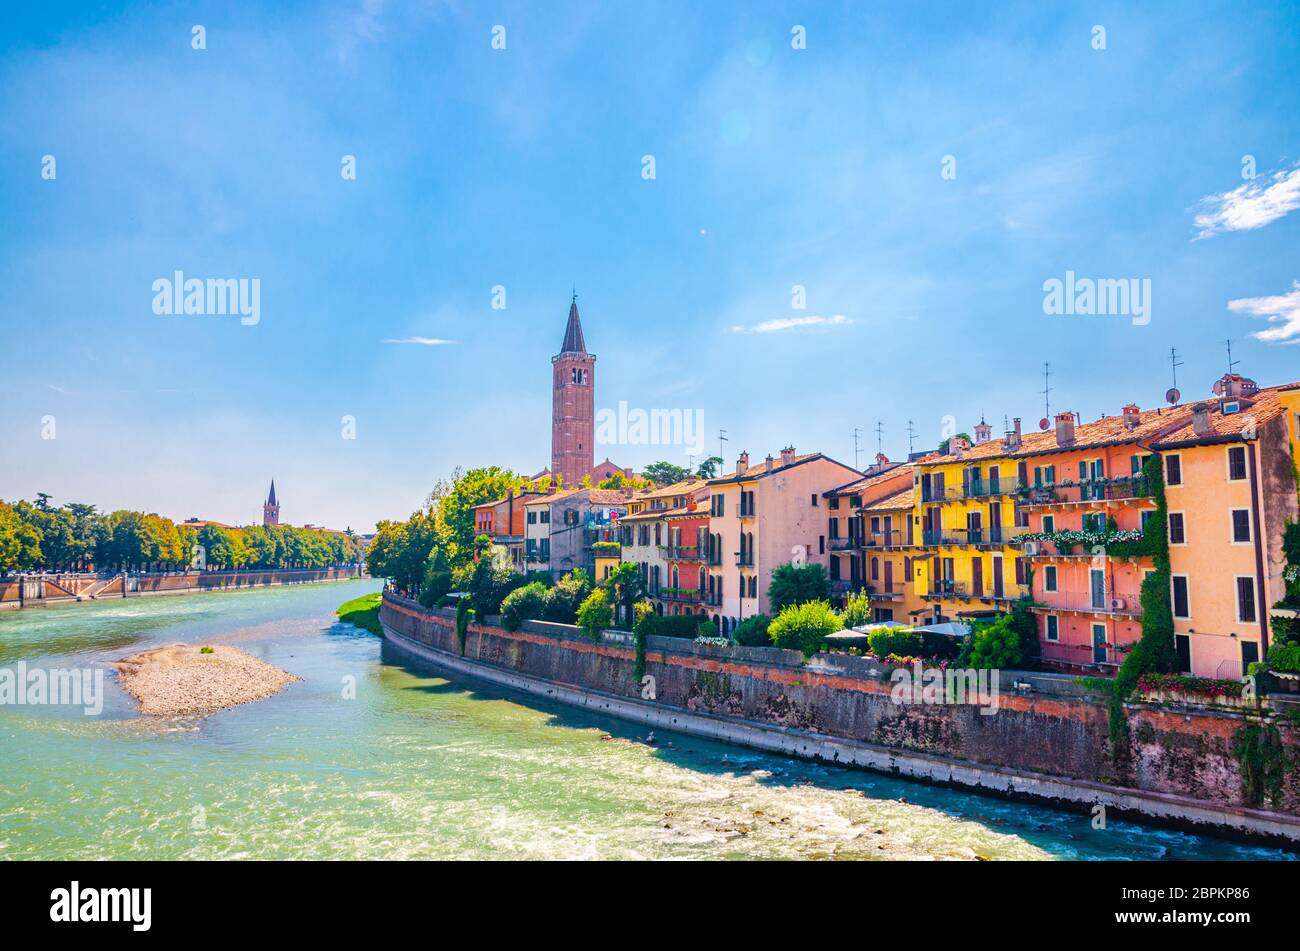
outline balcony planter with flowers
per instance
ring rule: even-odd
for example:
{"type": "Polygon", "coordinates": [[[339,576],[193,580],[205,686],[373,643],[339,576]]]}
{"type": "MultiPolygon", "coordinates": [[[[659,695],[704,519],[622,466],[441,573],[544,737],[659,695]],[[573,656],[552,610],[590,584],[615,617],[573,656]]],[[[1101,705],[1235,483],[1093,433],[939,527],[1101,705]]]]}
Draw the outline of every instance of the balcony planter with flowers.
{"type": "Polygon", "coordinates": [[[1245,684],[1236,680],[1227,680],[1148,672],[1139,677],[1137,688],[1142,700],[1155,703],[1206,705],[1238,709],[1255,707],[1255,699],[1243,697],[1245,684]]]}

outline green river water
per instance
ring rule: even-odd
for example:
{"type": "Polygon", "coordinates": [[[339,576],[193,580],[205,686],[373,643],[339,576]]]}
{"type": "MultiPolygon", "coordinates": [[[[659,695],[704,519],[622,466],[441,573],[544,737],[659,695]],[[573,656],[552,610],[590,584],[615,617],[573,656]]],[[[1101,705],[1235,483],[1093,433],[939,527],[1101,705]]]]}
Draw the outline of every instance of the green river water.
{"type": "Polygon", "coordinates": [[[143,717],[106,670],[104,711],[95,717],[69,707],[0,705],[0,858],[144,859],[297,858],[695,858],[1290,859],[1289,853],[1116,821],[1095,831],[1087,817],[848,770],[805,763],[662,732],[655,746],[643,742],[647,729],[433,675],[384,658],[380,640],[333,618],[337,605],[380,586],[372,580],[238,592],[134,599],[0,614],[0,666],[95,667],[147,647],[179,642],[234,645],[304,678],[272,698],[199,719],[143,717]]]}

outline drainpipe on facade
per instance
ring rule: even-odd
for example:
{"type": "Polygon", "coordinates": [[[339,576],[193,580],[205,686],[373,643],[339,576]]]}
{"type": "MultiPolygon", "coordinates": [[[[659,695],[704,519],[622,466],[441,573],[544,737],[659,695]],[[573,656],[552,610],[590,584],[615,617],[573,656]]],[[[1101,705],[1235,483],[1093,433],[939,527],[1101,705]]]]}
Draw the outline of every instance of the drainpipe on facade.
{"type": "MultiPolygon", "coordinates": [[[[1264,531],[1261,517],[1258,490],[1257,461],[1257,440],[1248,444],[1247,448],[1249,453],[1252,509],[1252,518],[1254,525],[1254,542],[1257,577],[1257,613],[1260,626],[1261,640],[1260,662],[1266,660],[1268,650],[1269,622],[1270,612],[1266,594],[1266,581],[1263,550],[1263,537],[1264,531]]],[[[1243,669],[1243,676],[1247,673],[1243,669]]]]}

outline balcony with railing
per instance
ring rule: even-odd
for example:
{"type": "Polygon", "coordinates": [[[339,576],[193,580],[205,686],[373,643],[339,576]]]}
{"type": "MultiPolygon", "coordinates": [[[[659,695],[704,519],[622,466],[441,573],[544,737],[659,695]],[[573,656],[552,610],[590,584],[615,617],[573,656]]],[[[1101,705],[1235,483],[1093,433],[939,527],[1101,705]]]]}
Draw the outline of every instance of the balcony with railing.
{"type": "Polygon", "coordinates": [[[849,579],[839,579],[830,581],[831,591],[833,595],[843,595],[854,594],[862,590],[866,587],[865,583],[861,580],[849,579]]]}
{"type": "Polygon", "coordinates": [[[705,602],[706,594],[703,590],[695,589],[670,588],[663,588],[653,596],[660,600],[670,602],[689,603],[696,604],[705,602]]]}
{"type": "Polygon", "coordinates": [[[866,590],[871,598],[890,601],[903,599],[904,594],[903,586],[895,581],[887,586],[882,582],[869,582],[866,586],[866,590]]]}
{"type": "Polygon", "coordinates": [[[740,567],[754,567],[754,558],[752,552],[736,553],[736,565],[740,567]]]}
{"type": "Polygon", "coordinates": [[[953,579],[940,579],[931,579],[928,590],[921,592],[926,597],[967,597],[969,588],[965,582],[960,582],[953,579]]]}
{"type": "Polygon", "coordinates": [[[1063,612],[1139,618],[1143,614],[1139,595],[1133,592],[1121,591],[1099,591],[1060,590],[1035,593],[1034,612],[1049,614],[1063,612]]]}
{"type": "Polygon", "coordinates": [[[864,547],[873,548],[898,548],[907,547],[913,544],[908,538],[906,531],[896,530],[870,532],[866,537],[864,547]]]}
{"type": "Polygon", "coordinates": [[[863,547],[862,535],[851,534],[845,537],[835,537],[828,540],[829,547],[833,551],[843,551],[854,550],[863,547]]]}
{"type": "Polygon", "coordinates": [[[973,479],[963,487],[963,497],[967,499],[980,499],[1007,495],[1012,494],[1019,490],[1018,480],[1013,479],[998,477],[973,479]]]}
{"type": "Polygon", "coordinates": [[[708,555],[697,545],[670,545],[659,545],[658,549],[663,557],[668,560],[681,561],[705,561],[708,555]]]}
{"type": "Polygon", "coordinates": [[[1091,503],[1106,502],[1127,502],[1148,500],[1154,504],[1151,485],[1144,476],[1121,476],[1109,479],[1089,480],[1028,487],[1021,490],[1020,504],[1024,507],[1051,507],[1086,506],[1091,503]]]}

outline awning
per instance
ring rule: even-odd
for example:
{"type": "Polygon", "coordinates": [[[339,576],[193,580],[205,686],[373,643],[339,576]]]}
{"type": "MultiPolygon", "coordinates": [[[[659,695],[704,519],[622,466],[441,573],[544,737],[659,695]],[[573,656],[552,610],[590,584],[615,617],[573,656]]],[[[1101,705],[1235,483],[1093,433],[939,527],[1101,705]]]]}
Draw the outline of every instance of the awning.
{"type": "Polygon", "coordinates": [[[915,632],[930,633],[953,637],[967,637],[970,632],[970,626],[965,624],[950,622],[914,627],[915,632]]]}

